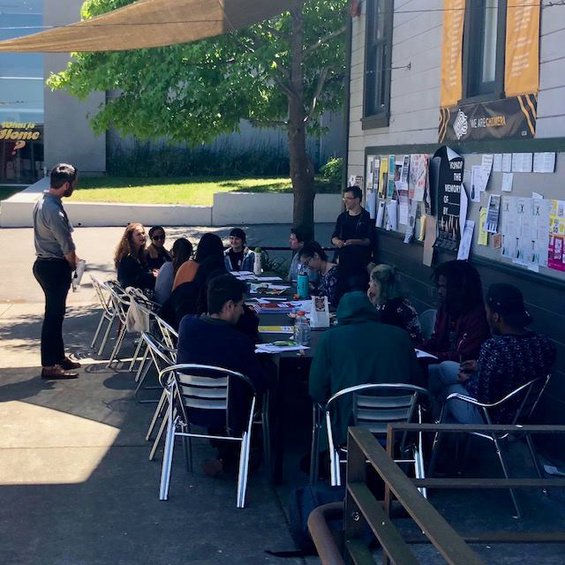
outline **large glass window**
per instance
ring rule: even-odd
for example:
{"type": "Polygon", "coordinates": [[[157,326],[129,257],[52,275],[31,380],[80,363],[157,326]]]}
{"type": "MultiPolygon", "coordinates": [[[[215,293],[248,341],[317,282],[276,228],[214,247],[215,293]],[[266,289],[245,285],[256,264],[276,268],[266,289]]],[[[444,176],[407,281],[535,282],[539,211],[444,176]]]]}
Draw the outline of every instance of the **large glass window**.
{"type": "Polygon", "coordinates": [[[504,49],[506,0],[475,0],[467,3],[467,9],[464,38],[464,74],[465,80],[464,91],[467,98],[482,96],[496,98],[502,96],[503,86],[504,60],[504,49]]]}
{"type": "Polygon", "coordinates": [[[366,10],[366,47],[364,93],[364,121],[367,127],[376,127],[388,125],[388,121],[390,105],[390,81],[392,46],[392,24],[393,0],[368,0],[366,10]]]}
{"type": "MultiPolygon", "coordinates": [[[[40,177],[43,171],[44,76],[42,54],[0,53],[0,183],[9,184],[29,183],[40,177]]],[[[43,0],[0,0],[0,39],[8,39],[41,31],[43,24],[43,0]]]]}

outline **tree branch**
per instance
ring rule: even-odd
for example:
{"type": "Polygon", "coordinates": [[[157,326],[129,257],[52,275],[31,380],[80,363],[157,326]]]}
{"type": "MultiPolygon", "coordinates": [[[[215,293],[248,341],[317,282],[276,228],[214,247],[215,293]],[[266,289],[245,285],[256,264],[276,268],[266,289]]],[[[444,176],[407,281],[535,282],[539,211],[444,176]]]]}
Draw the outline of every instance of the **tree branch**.
{"type": "Polygon", "coordinates": [[[339,29],[321,38],[313,44],[305,48],[304,53],[304,58],[308,57],[317,49],[335,37],[337,37],[342,34],[347,30],[345,25],[339,29]]]}
{"type": "Polygon", "coordinates": [[[330,69],[328,67],[324,67],[321,71],[317,81],[316,87],[310,108],[308,113],[305,118],[305,122],[309,121],[316,108],[317,102],[320,95],[326,82],[328,74],[330,69]]]}

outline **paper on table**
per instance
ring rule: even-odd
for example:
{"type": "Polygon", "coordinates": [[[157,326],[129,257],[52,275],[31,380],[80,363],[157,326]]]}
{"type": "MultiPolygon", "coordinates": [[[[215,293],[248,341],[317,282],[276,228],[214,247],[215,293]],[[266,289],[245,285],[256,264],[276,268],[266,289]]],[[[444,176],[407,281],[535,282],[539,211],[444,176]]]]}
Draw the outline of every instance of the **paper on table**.
{"type": "Polygon", "coordinates": [[[459,246],[457,257],[457,260],[468,260],[471,248],[475,222],[471,220],[466,220],[464,229],[459,246]]]}
{"type": "Polygon", "coordinates": [[[511,192],[512,190],[513,178],[513,173],[503,173],[502,178],[502,191],[505,192],[511,192]]]}
{"type": "Polygon", "coordinates": [[[282,278],[278,276],[259,276],[261,277],[257,277],[256,276],[257,280],[266,282],[273,281],[282,281],[282,278]]]}
{"type": "Polygon", "coordinates": [[[255,274],[251,272],[245,271],[240,271],[238,272],[232,272],[231,274],[240,280],[248,280],[257,278],[255,274]]]}
{"type": "Polygon", "coordinates": [[[292,351],[301,351],[310,348],[306,346],[297,345],[293,342],[290,341],[286,342],[280,341],[282,342],[276,342],[264,344],[257,344],[255,351],[257,353],[269,353],[273,354],[281,352],[292,351]],[[287,343],[289,345],[276,345],[280,343],[281,344],[287,343]]]}
{"type": "Polygon", "coordinates": [[[422,350],[415,348],[416,356],[418,358],[425,358],[438,359],[437,356],[435,356],[422,350]]]}
{"type": "Polygon", "coordinates": [[[499,154],[494,154],[493,163],[493,172],[501,172],[502,170],[502,166],[503,154],[497,153],[499,154]]]}
{"type": "Polygon", "coordinates": [[[259,326],[259,333],[263,333],[267,334],[272,333],[282,333],[293,334],[293,326],[259,326]]]}

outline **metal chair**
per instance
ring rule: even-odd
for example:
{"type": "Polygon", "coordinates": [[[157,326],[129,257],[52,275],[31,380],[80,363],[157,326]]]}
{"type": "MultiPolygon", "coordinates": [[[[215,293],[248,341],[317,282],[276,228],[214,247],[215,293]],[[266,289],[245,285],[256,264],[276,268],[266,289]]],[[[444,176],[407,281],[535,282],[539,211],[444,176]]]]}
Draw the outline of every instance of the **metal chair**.
{"type": "Polygon", "coordinates": [[[428,309],[419,314],[419,319],[424,339],[428,339],[432,336],[435,325],[437,314],[437,309],[428,309]]]}
{"type": "Polygon", "coordinates": [[[131,299],[126,293],[124,289],[115,281],[108,281],[106,285],[109,291],[113,306],[116,312],[116,317],[119,321],[120,324],[116,341],[108,362],[106,367],[110,367],[116,358],[121,349],[127,329],[127,313],[131,299]]]}
{"type": "MultiPolygon", "coordinates": [[[[145,437],[146,441],[150,441],[152,435],[159,421],[161,421],[152,445],[149,456],[149,461],[153,460],[164,433],[167,426],[169,414],[169,395],[166,389],[164,388],[161,395],[154,412],[145,437]]],[[[143,332],[142,338],[146,344],[153,363],[159,374],[167,367],[176,364],[176,349],[170,348],[163,341],[159,341],[156,337],[151,334],[143,332]]],[[[174,417],[176,417],[176,408],[173,406],[174,417]]]]}
{"type": "MultiPolygon", "coordinates": [[[[386,442],[387,424],[394,422],[413,422],[416,415],[418,424],[422,422],[423,405],[430,402],[430,396],[427,390],[414,385],[393,383],[385,384],[363,384],[342,389],[332,396],[324,406],[314,407],[314,420],[311,459],[311,482],[315,484],[318,474],[319,433],[324,419],[328,437],[330,460],[330,477],[332,486],[341,485],[341,471],[340,464],[346,462],[347,448],[335,444],[332,426],[332,413],[340,400],[349,395],[353,398],[351,413],[352,425],[367,428],[381,441],[386,442]]],[[[398,449],[402,455],[411,450],[411,458],[394,459],[398,463],[409,463],[414,465],[416,478],[424,478],[423,449],[422,434],[418,433],[417,440],[407,447],[405,434],[398,449]]],[[[421,489],[422,495],[426,495],[425,489],[421,489]]]]}
{"type": "Polygon", "coordinates": [[[236,504],[238,508],[243,508],[245,504],[251,436],[256,402],[256,393],[252,382],[245,376],[240,373],[219,367],[193,364],[180,364],[165,368],[160,374],[160,380],[169,397],[167,429],[161,475],[160,500],[167,500],[168,496],[175,439],[181,436],[185,441],[185,450],[189,471],[192,467],[192,453],[190,441],[186,445],[186,439],[201,438],[240,442],[240,454],[236,504]],[[225,422],[226,430],[230,429],[230,414],[231,408],[230,387],[236,379],[249,389],[250,405],[247,417],[247,424],[241,433],[220,435],[193,431],[193,410],[206,411],[221,415],[225,422]],[[176,397],[181,402],[175,402],[176,397]]]}
{"type": "MultiPolygon", "coordinates": [[[[148,328],[150,328],[156,315],[160,308],[160,305],[147,298],[140,289],[132,287],[128,287],[125,291],[130,298],[130,304],[129,308],[132,308],[132,304],[146,318],[148,328]]],[[[140,339],[138,342],[137,346],[129,366],[129,371],[132,372],[135,366],[135,364],[141,352],[144,342],[140,339]]],[[[135,381],[138,382],[148,357],[148,353],[147,348],[145,348],[136,376],[135,381]]]]}
{"type": "Polygon", "coordinates": [[[118,313],[114,306],[110,292],[107,284],[99,280],[91,274],[89,275],[102,308],[101,316],[95,333],[91,343],[90,347],[94,349],[97,340],[105,322],[107,323],[106,330],[97,353],[101,355],[106,344],[112,326],[114,321],[118,315],[118,313]]]}
{"type": "MultiPolygon", "coordinates": [[[[486,424],[493,425],[493,415],[499,409],[509,404],[514,404],[515,410],[512,420],[508,423],[512,425],[528,423],[537,405],[549,382],[551,375],[534,379],[520,386],[496,402],[490,403],[482,403],[471,397],[457,393],[450,394],[443,405],[440,417],[440,422],[445,422],[448,401],[455,399],[473,405],[478,409],[486,424]]],[[[512,436],[516,437],[516,432],[485,432],[471,431],[467,434],[487,439],[493,443],[505,478],[509,479],[509,468],[503,454],[502,444],[512,436]]],[[[538,478],[543,478],[543,472],[531,436],[527,431],[520,434],[525,438],[538,478]]],[[[439,448],[440,436],[438,432],[434,438],[429,473],[433,473],[439,448]]],[[[515,509],[515,518],[521,518],[521,512],[514,489],[509,488],[510,495],[515,509]]]]}

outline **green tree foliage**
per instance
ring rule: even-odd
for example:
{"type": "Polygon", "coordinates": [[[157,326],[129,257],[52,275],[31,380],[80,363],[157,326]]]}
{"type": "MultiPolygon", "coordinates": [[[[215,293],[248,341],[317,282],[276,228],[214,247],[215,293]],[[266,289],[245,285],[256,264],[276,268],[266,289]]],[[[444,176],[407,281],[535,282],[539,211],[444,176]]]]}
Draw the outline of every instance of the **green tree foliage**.
{"type": "MultiPolygon", "coordinates": [[[[313,228],[314,170],[306,152],[306,132],[317,127],[320,113],[340,107],[343,97],[345,30],[347,0],[293,0],[291,10],[271,20],[231,34],[187,44],[122,52],[77,53],[63,72],[50,76],[49,85],[54,89],[63,89],[80,98],[84,98],[94,91],[108,91],[108,101],[92,119],[93,129],[100,133],[111,127],[123,134],[132,134],[142,139],[166,138],[176,142],[187,142],[193,145],[210,142],[220,134],[238,131],[240,119],[246,119],[258,127],[284,126],[288,133],[291,175],[295,197],[294,223],[308,229],[313,228]]],[[[82,9],[82,18],[90,18],[131,3],[133,0],[87,0],[82,9]]]]}

